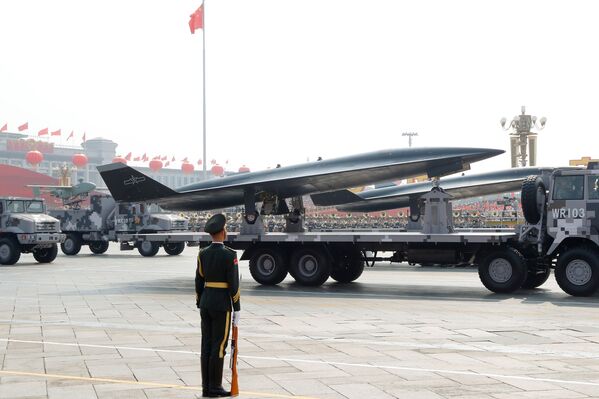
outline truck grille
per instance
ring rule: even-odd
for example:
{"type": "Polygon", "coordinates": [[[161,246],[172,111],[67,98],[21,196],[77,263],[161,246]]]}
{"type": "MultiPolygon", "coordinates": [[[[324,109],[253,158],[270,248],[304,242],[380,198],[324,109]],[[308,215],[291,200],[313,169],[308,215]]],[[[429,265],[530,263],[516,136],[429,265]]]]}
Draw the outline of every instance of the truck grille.
{"type": "Polygon", "coordinates": [[[53,232],[57,231],[56,224],[55,222],[40,222],[36,223],[36,230],[39,232],[53,232]]]}
{"type": "Polygon", "coordinates": [[[186,221],[174,221],[172,225],[173,229],[176,230],[185,230],[186,228],[186,221]]]}

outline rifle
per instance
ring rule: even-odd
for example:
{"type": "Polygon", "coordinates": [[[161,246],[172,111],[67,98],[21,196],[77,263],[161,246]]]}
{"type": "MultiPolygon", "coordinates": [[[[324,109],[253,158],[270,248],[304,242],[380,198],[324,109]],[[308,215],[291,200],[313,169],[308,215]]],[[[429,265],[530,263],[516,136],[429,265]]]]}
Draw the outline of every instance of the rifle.
{"type": "Polygon", "coordinates": [[[231,384],[231,396],[235,397],[239,395],[238,378],[237,366],[238,344],[238,326],[232,326],[231,350],[230,363],[230,367],[232,371],[231,384]]]}

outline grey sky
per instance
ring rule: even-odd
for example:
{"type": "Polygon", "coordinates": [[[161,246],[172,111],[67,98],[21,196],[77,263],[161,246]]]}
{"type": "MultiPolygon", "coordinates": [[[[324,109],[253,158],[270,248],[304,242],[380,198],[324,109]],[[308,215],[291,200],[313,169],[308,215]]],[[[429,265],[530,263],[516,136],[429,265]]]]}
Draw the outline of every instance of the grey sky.
{"type": "MultiPolygon", "coordinates": [[[[296,163],[322,156],[327,158],[383,148],[408,146],[402,131],[419,131],[416,146],[484,146],[508,149],[507,134],[499,127],[499,118],[517,115],[522,104],[534,115],[548,117],[548,122],[539,139],[540,164],[558,166],[585,155],[599,157],[598,140],[593,121],[598,109],[599,78],[597,6],[591,1],[492,1],[206,0],[207,60],[208,156],[236,167],[244,163],[256,170],[271,165],[296,163]]],[[[201,157],[202,105],[201,34],[190,35],[187,18],[202,2],[186,0],[172,1],[5,1],[0,1],[0,125],[8,122],[11,130],[28,120],[31,132],[47,127],[90,137],[101,136],[118,141],[120,153],[176,155],[196,160],[201,157]]],[[[510,166],[507,156],[474,167],[478,170],[510,166]]]]}

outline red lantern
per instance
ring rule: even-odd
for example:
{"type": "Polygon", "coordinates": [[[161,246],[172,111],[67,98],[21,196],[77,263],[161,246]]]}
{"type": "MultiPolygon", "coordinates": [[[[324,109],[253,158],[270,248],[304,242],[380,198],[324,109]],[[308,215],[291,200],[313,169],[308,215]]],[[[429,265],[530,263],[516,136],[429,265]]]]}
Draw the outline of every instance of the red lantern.
{"type": "Polygon", "coordinates": [[[42,153],[36,150],[33,150],[26,153],[26,161],[30,164],[34,166],[36,166],[43,161],[43,157],[44,158],[42,153]]]}
{"type": "Polygon", "coordinates": [[[224,168],[221,166],[217,164],[215,164],[211,169],[211,173],[215,176],[223,176],[224,174],[224,168]]]}
{"type": "Polygon", "coordinates": [[[86,155],[85,154],[77,153],[79,154],[74,154],[72,158],[72,162],[76,167],[81,168],[88,164],[88,159],[86,155]]]}
{"type": "Polygon", "coordinates": [[[120,156],[116,156],[112,161],[114,163],[122,163],[127,164],[127,160],[124,158],[120,156]]]}
{"type": "Polygon", "coordinates": [[[157,159],[153,159],[149,164],[150,169],[154,172],[157,172],[161,170],[163,166],[163,164],[161,160],[157,159]]]}
{"type": "Polygon", "coordinates": [[[182,171],[187,174],[190,174],[194,172],[194,165],[188,162],[184,162],[183,164],[182,162],[181,169],[182,171]]]}
{"type": "Polygon", "coordinates": [[[249,166],[248,168],[246,165],[244,165],[239,168],[239,173],[246,173],[250,172],[249,166]]]}

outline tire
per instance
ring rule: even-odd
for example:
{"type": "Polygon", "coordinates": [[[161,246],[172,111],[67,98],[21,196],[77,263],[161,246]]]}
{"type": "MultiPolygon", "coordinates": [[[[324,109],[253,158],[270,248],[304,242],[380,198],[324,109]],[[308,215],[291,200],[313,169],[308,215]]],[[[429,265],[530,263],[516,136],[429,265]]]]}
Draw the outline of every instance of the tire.
{"type": "Polygon", "coordinates": [[[249,266],[250,272],[255,281],[263,285],[276,285],[283,281],[287,275],[288,267],[285,258],[281,252],[275,249],[259,249],[255,250],[249,262],[249,266]]]}
{"type": "Polygon", "coordinates": [[[525,258],[516,250],[512,248],[503,248],[491,252],[484,257],[478,268],[479,277],[484,286],[491,291],[497,293],[510,293],[515,291],[522,287],[528,274],[528,270],[525,258]]]}
{"type": "Polygon", "coordinates": [[[543,285],[548,279],[551,273],[550,267],[546,265],[532,265],[534,266],[528,270],[527,276],[522,286],[523,289],[534,289],[539,287],[543,285]]]}
{"type": "Polygon", "coordinates": [[[340,255],[338,260],[336,260],[335,265],[329,276],[339,283],[349,283],[354,281],[360,277],[364,270],[365,264],[361,257],[361,253],[357,252],[351,253],[344,255],[340,255]]]}
{"type": "Polygon", "coordinates": [[[526,178],[522,184],[521,197],[521,205],[524,216],[527,222],[531,224],[537,224],[541,218],[542,211],[545,206],[546,189],[541,177],[532,175],[526,178]]]}
{"type": "Polygon", "coordinates": [[[164,250],[168,255],[175,256],[179,255],[184,251],[185,247],[185,242],[182,242],[178,243],[165,243],[163,246],[164,250]]]}
{"type": "Polygon", "coordinates": [[[52,244],[52,246],[48,248],[42,248],[33,250],[33,256],[37,262],[42,263],[50,263],[54,261],[57,256],[58,252],[58,247],[56,244],[52,244]]]}
{"type": "Polygon", "coordinates": [[[323,249],[317,248],[300,248],[294,251],[291,257],[290,267],[298,283],[307,286],[320,286],[328,279],[331,273],[331,264],[323,249]]]}
{"type": "Polygon", "coordinates": [[[0,264],[5,265],[12,265],[18,262],[20,258],[21,254],[21,250],[19,245],[14,239],[10,238],[0,238],[0,264]]]}
{"type": "Polygon", "coordinates": [[[592,249],[585,247],[578,247],[568,250],[559,256],[555,270],[555,277],[558,284],[563,291],[573,296],[589,296],[595,293],[599,287],[599,253],[592,249]]]}
{"type": "Polygon", "coordinates": [[[158,252],[160,248],[159,244],[149,241],[143,241],[138,244],[138,251],[142,256],[147,257],[151,257],[155,256],[158,252]]]}
{"type": "Polygon", "coordinates": [[[102,254],[106,252],[108,250],[109,246],[109,242],[105,241],[94,241],[89,243],[89,248],[92,253],[97,254],[102,254]]]}
{"type": "Polygon", "coordinates": [[[60,244],[61,250],[65,255],[72,256],[76,255],[81,251],[82,241],[80,236],[72,233],[68,233],[64,242],[60,244]]]}

